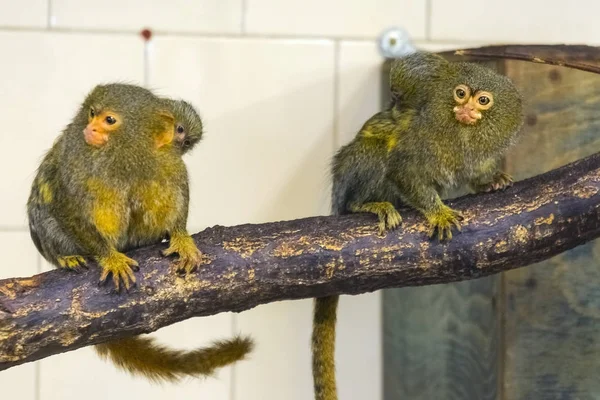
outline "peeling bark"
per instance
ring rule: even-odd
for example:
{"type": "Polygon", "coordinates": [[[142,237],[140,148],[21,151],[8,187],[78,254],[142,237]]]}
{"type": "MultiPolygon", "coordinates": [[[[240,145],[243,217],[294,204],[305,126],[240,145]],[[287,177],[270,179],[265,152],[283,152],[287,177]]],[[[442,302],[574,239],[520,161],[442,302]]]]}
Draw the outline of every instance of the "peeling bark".
{"type": "Polygon", "coordinates": [[[464,197],[450,202],[451,206],[463,212],[465,219],[463,230],[447,243],[427,240],[424,219],[412,210],[401,210],[404,220],[402,227],[382,237],[378,236],[375,216],[365,214],[336,217],[317,217],[273,223],[209,228],[193,237],[208,259],[200,272],[182,278],[169,270],[169,260],[159,256],[164,244],[134,250],[127,254],[140,262],[137,286],[128,293],[113,294],[108,286],[98,286],[99,270],[95,264],[82,273],[56,270],[30,277],[0,280],[0,370],[60,353],[113,339],[154,331],[162,327],[196,316],[206,316],[228,311],[240,312],[268,302],[317,297],[336,294],[359,294],[385,288],[436,284],[477,278],[541,261],[600,236],[600,153],[572,164],[520,183],[502,192],[464,197]]]}

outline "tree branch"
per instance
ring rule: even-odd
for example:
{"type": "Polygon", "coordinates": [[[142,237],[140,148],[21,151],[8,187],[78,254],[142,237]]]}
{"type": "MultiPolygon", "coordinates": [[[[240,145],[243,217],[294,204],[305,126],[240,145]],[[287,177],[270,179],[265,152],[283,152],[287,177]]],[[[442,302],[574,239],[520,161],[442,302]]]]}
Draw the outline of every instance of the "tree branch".
{"type": "Polygon", "coordinates": [[[562,66],[594,73],[600,73],[600,47],[589,46],[585,45],[497,45],[495,46],[486,46],[482,47],[440,52],[440,54],[449,59],[461,60],[472,59],[508,59],[525,61],[544,64],[562,66]]]}
{"type": "Polygon", "coordinates": [[[336,217],[317,217],[274,223],[210,228],[194,236],[199,248],[211,259],[199,272],[184,279],[169,271],[169,260],[158,255],[164,244],[138,249],[128,254],[140,262],[137,286],[128,293],[115,294],[107,287],[97,285],[99,270],[93,263],[89,270],[79,274],[62,270],[55,270],[31,277],[0,280],[0,370],[85,346],[135,334],[148,333],[168,325],[196,316],[205,316],[227,311],[243,311],[264,303],[337,294],[357,294],[387,288],[444,283],[481,277],[541,261],[600,236],[600,153],[570,165],[522,182],[502,192],[464,197],[450,203],[466,216],[464,230],[448,243],[427,240],[424,218],[410,210],[401,211],[404,221],[402,228],[379,238],[375,216],[365,214],[336,217]]]}

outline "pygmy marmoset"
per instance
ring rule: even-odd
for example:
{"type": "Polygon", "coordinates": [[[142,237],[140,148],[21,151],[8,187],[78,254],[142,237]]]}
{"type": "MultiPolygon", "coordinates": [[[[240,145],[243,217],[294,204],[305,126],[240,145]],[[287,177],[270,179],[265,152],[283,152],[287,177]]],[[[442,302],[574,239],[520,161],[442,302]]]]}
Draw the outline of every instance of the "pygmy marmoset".
{"type": "MultiPolygon", "coordinates": [[[[452,228],[460,229],[461,214],[443,203],[440,196],[445,190],[467,184],[474,192],[502,189],[513,183],[511,177],[498,169],[498,163],[509,146],[514,143],[523,121],[521,95],[509,79],[481,65],[463,62],[452,63],[433,53],[418,52],[394,61],[390,73],[390,86],[393,102],[389,108],[372,116],[362,127],[354,139],[337,152],[332,162],[332,214],[337,215],[361,212],[373,213],[378,216],[380,233],[396,228],[402,220],[397,208],[405,204],[418,210],[428,222],[430,237],[437,233],[439,240],[452,239],[452,228]]],[[[337,400],[334,354],[336,314],[339,295],[315,299],[312,344],[314,388],[317,400],[337,400]]]]}
{"type": "MultiPolygon", "coordinates": [[[[201,121],[190,118],[192,107],[183,101],[167,102],[145,89],[134,85],[108,84],[95,87],[87,96],[76,115],[45,156],[34,179],[27,207],[31,237],[43,257],[58,268],[73,269],[85,267],[89,259],[95,260],[101,268],[101,281],[105,281],[110,275],[117,291],[122,285],[129,289],[136,279],[137,262],[123,254],[129,249],[170,239],[164,255],[179,254],[175,264],[176,270],[189,273],[201,264],[202,255],[187,230],[189,195],[187,170],[180,156],[195,144],[201,133],[201,121]],[[191,140],[176,136],[181,122],[189,124],[191,140]]],[[[189,351],[172,350],[156,344],[151,338],[133,337],[98,344],[96,349],[100,355],[110,359],[121,368],[157,380],[176,380],[184,376],[207,376],[217,368],[243,359],[253,346],[251,339],[239,337],[216,343],[211,347],[189,351]]]]}

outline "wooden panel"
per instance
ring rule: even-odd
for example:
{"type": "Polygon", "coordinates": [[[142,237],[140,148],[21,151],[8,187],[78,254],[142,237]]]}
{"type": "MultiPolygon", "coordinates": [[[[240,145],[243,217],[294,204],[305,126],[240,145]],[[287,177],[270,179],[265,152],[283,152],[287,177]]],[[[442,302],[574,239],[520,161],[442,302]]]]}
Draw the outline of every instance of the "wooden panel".
{"type": "MultiPolygon", "coordinates": [[[[562,254],[549,261],[508,273],[487,284],[483,280],[433,287],[389,290],[384,293],[384,382],[385,399],[422,399],[439,398],[524,400],[535,399],[588,400],[600,398],[600,282],[600,240],[562,254]],[[496,311],[493,305],[499,286],[503,288],[500,293],[501,325],[493,315],[496,311]],[[494,362],[501,368],[502,383],[498,392],[492,382],[496,382],[494,362]],[[492,332],[502,329],[502,341],[492,332]],[[491,300],[486,308],[486,298],[491,300]]],[[[519,180],[539,174],[600,151],[600,76],[564,68],[513,61],[503,63],[503,70],[521,89],[525,98],[526,120],[521,139],[506,157],[506,169],[519,180]]],[[[386,63],[384,77],[389,67],[386,63]]]]}
{"type": "MultiPolygon", "coordinates": [[[[496,299],[499,293],[500,276],[494,276],[471,281],[433,286],[385,290],[383,294],[384,356],[384,400],[406,399],[419,400],[443,399],[448,400],[496,400],[499,383],[497,353],[500,339],[499,314],[496,309],[496,299]]],[[[389,71],[390,65],[389,61],[383,65],[382,94],[381,104],[384,108],[389,102],[389,71]]],[[[447,194],[446,198],[453,198],[466,193],[466,189],[462,188],[447,194]]],[[[503,64],[488,60],[486,65],[501,72],[503,64]]]]}
{"type": "Polygon", "coordinates": [[[485,278],[476,280],[444,285],[386,290],[383,297],[384,313],[384,400],[406,399],[419,400],[443,399],[448,400],[495,400],[497,391],[497,374],[498,322],[496,310],[496,299],[499,290],[498,279],[485,278]]]}
{"type": "Polygon", "coordinates": [[[600,398],[600,285],[600,271],[598,264],[600,253],[600,241],[595,241],[560,255],[546,262],[506,274],[506,298],[505,343],[506,347],[503,400],[549,399],[572,400],[591,400],[600,398]]]}
{"type": "Polygon", "coordinates": [[[506,73],[522,91],[525,100],[526,120],[520,140],[507,155],[507,165],[511,173],[519,180],[539,174],[600,151],[600,75],[564,68],[517,61],[506,62],[506,73]]]}
{"type": "MultiPolygon", "coordinates": [[[[560,255],[548,261],[505,274],[505,307],[504,332],[505,354],[503,400],[555,399],[568,400],[591,400],[600,398],[600,293],[600,241],[595,241],[560,255]]],[[[526,125],[523,130],[523,138],[507,157],[508,171],[520,179],[539,174],[596,152],[600,150],[600,76],[564,68],[519,62],[507,62],[506,72],[523,91],[524,98],[528,99],[526,125]]]]}

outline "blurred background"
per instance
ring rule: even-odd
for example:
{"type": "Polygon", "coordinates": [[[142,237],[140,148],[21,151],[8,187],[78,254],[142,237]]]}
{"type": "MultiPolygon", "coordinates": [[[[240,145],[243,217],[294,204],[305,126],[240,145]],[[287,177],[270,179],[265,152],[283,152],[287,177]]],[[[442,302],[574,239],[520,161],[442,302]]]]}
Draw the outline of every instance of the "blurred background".
{"type": "MultiPolygon", "coordinates": [[[[36,166],[94,84],[119,81],[145,85],[159,94],[187,99],[200,110],[205,126],[205,140],[185,159],[191,175],[190,231],[196,232],[208,226],[272,221],[328,214],[329,205],[328,161],[337,148],[352,138],[365,120],[380,108],[383,57],[378,52],[377,37],[393,25],[404,28],[418,47],[432,51],[498,43],[600,43],[600,3],[592,0],[563,3],[538,0],[464,3],[441,0],[150,0],[0,0],[0,186],[3,190],[0,211],[0,252],[4,255],[0,278],[33,275],[49,268],[36,251],[28,234],[25,205],[36,166]],[[143,28],[152,31],[148,42],[140,35],[143,28]]],[[[1,398],[25,400],[91,400],[112,398],[244,400],[303,400],[312,398],[309,346],[312,300],[267,304],[239,314],[226,313],[176,324],[154,334],[168,345],[193,347],[240,332],[254,336],[258,345],[250,360],[223,370],[207,381],[190,380],[180,385],[153,386],[140,379],[134,379],[98,359],[89,347],[0,372],[1,398]]],[[[382,293],[341,298],[337,352],[339,399],[384,399],[382,293]]],[[[596,399],[600,397],[557,391],[548,396],[514,398],[596,399]]],[[[431,393],[418,398],[443,399],[431,393]]],[[[399,398],[389,391],[386,400],[399,398]]]]}

